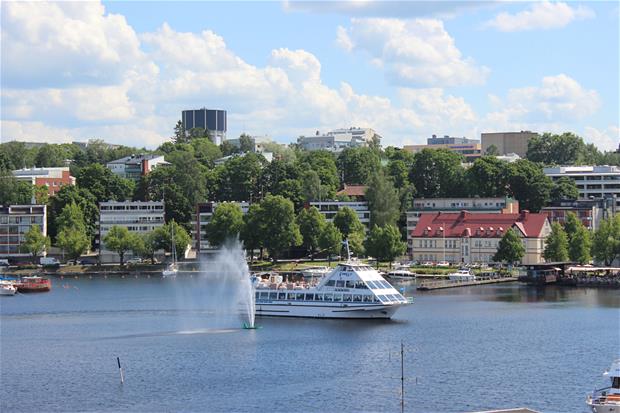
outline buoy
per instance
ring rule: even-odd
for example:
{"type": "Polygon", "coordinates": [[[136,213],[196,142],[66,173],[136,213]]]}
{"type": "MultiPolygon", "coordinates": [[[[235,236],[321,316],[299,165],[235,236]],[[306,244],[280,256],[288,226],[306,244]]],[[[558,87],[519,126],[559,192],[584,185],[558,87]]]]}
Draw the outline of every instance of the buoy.
{"type": "Polygon", "coordinates": [[[120,359],[121,358],[117,357],[117,361],[120,375],[121,384],[125,383],[124,382],[123,371],[120,363],[120,359]]]}

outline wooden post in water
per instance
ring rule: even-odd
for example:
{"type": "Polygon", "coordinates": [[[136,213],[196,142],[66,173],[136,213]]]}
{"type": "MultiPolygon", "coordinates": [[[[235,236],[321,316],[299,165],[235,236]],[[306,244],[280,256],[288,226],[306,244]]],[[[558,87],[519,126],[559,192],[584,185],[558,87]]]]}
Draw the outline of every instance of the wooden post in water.
{"type": "Polygon", "coordinates": [[[120,359],[121,358],[117,357],[117,362],[119,370],[120,376],[120,380],[122,385],[124,382],[123,371],[120,363],[120,359]]]}
{"type": "Polygon", "coordinates": [[[401,413],[404,413],[404,348],[402,340],[401,343],[401,413]]]}

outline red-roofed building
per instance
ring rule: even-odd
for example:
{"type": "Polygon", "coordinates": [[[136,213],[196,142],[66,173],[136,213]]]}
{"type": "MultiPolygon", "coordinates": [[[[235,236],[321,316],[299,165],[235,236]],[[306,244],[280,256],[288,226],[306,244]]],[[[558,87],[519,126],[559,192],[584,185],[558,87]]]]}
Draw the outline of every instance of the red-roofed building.
{"type": "Polygon", "coordinates": [[[505,214],[481,213],[471,213],[464,211],[457,213],[425,213],[421,215],[418,224],[411,234],[413,242],[412,251],[413,259],[421,262],[434,261],[447,261],[453,263],[487,263],[493,261],[492,257],[496,253],[499,242],[508,229],[513,228],[522,239],[526,251],[521,263],[526,265],[543,262],[542,254],[544,249],[545,240],[551,231],[550,225],[546,214],[532,213],[524,210],[520,213],[505,214]]]}
{"type": "Polygon", "coordinates": [[[364,200],[366,191],[368,187],[364,185],[347,185],[345,184],[343,189],[337,192],[337,195],[345,195],[351,198],[359,200],[364,200]]]}

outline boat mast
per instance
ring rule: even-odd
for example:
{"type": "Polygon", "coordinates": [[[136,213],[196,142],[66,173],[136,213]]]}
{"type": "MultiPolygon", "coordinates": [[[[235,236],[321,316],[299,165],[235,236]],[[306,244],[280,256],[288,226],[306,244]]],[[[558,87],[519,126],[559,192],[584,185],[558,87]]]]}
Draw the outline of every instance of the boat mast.
{"type": "Polygon", "coordinates": [[[401,343],[401,413],[404,413],[404,348],[402,340],[401,343]]]}

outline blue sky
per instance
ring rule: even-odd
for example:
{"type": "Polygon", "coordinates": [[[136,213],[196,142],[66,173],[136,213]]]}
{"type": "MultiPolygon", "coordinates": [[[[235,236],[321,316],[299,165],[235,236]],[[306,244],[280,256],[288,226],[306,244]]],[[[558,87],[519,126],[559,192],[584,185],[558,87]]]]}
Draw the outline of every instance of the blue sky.
{"type": "Polygon", "coordinates": [[[619,85],[618,2],[361,2],[206,2],[2,3],[2,139],[68,141],[100,137],[112,142],[154,147],[167,139],[182,109],[204,107],[228,109],[230,137],[244,132],[259,135],[267,134],[281,142],[292,142],[301,134],[352,126],[373,127],[384,137],[384,145],[420,144],[431,134],[479,138],[480,132],[529,129],[540,132],[574,131],[604,150],[618,147],[619,85]]]}

